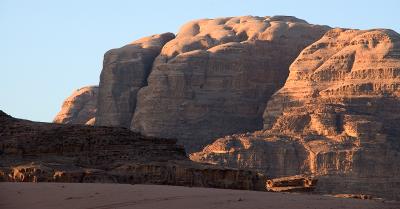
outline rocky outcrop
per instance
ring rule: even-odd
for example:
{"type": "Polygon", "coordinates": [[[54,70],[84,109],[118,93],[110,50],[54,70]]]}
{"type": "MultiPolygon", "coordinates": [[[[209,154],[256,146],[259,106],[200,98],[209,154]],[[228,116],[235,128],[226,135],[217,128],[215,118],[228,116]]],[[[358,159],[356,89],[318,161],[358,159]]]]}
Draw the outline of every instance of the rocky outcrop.
{"type": "Polygon", "coordinates": [[[97,127],[78,125],[62,124],[42,123],[12,118],[1,111],[0,118],[0,149],[2,164],[15,159],[20,159],[29,161],[30,157],[46,160],[55,157],[61,160],[66,160],[84,166],[108,166],[115,163],[127,161],[140,162],[179,160],[187,159],[184,149],[180,146],[176,145],[174,140],[146,137],[138,133],[132,132],[125,128],[105,127],[97,127]]]}
{"type": "Polygon", "coordinates": [[[97,108],[97,104],[98,86],[87,86],[78,89],[73,92],[72,95],[67,98],[63,103],[62,107],[60,111],[56,116],[53,121],[54,123],[75,124],[84,124],[93,125],[93,121],[95,120],[95,116],[97,108]]]}
{"type": "Polygon", "coordinates": [[[105,126],[113,126],[130,127],[131,121],[136,105],[136,97],[138,90],[147,84],[147,79],[153,64],[154,59],[160,52],[165,43],[176,37],[171,33],[164,33],[143,38],[133,42],[123,47],[117,49],[113,49],[104,54],[103,69],[101,73],[99,87],[98,110],[96,114],[96,119],[95,124],[105,126]]]}
{"type": "Polygon", "coordinates": [[[176,37],[165,45],[154,62],[148,81],[148,85],[139,90],[136,109],[130,128],[146,135],[179,139],[189,152],[200,149],[216,137],[234,133],[262,129],[262,115],[269,97],[283,85],[287,77],[289,65],[303,48],[317,40],[327,31],[329,27],[309,24],[305,21],[292,17],[283,16],[263,17],[244,16],[224,18],[198,20],[187,23],[181,28],[176,37]]]}
{"type": "Polygon", "coordinates": [[[269,101],[264,114],[264,130],[258,132],[224,137],[209,145],[202,152],[191,155],[193,160],[237,167],[258,169],[269,175],[277,177],[308,173],[319,177],[316,191],[334,193],[362,193],[394,199],[400,199],[400,188],[392,185],[400,185],[400,140],[400,114],[397,110],[400,106],[400,35],[394,31],[381,29],[364,31],[360,30],[334,29],[325,34],[321,39],[304,49],[290,67],[290,74],[284,86],[269,101]]]}
{"type": "Polygon", "coordinates": [[[293,176],[304,172],[304,163],[307,158],[308,152],[301,143],[301,142],[287,138],[275,137],[266,137],[260,130],[260,133],[237,134],[218,139],[213,143],[207,146],[200,152],[191,154],[190,157],[193,161],[204,162],[232,167],[247,168],[256,170],[268,174],[268,176],[274,178],[288,176],[293,176]]]}
{"type": "Polygon", "coordinates": [[[0,110],[0,181],[37,182],[98,182],[121,183],[143,183],[225,188],[235,189],[264,190],[266,178],[257,172],[239,169],[231,169],[210,165],[195,163],[188,159],[182,146],[176,145],[176,140],[146,137],[138,133],[132,132],[125,128],[84,126],[84,125],[57,124],[41,123],[17,119],[11,117],[0,110]]]}
{"type": "Polygon", "coordinates": [[[294,176],[292,176],[273,179],[271,179],[267,180],[267,182],[266,186],[268,191],[275,192],[309,192],[314,190],[318,180],[312,176],[298,175],[294,176]]]}

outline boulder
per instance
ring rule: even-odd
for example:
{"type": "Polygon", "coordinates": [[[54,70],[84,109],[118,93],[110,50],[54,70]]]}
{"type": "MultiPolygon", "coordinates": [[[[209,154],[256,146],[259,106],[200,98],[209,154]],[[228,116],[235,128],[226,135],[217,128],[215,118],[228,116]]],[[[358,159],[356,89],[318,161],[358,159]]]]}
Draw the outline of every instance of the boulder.
{"type": "Polygon", "coordinates": [[[268,191],[275,192],[309,192],[314,190],[318,180],[312,176],[298,175],[294,175],[296,176],[291,176],[272,179],[267,180],[267,182],[266,186],[268,191]]]}

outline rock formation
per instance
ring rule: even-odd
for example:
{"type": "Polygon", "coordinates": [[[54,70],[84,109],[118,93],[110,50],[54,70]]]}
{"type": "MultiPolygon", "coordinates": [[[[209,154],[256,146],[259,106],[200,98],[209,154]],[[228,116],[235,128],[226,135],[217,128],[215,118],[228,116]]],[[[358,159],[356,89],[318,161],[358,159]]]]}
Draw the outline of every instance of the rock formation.
{"type": "Polygon", "coordinates": [[[253,133],[229,136],[219,139],[201,152],[191,155],[192,160],[236,167],[257,169],[270,176],[279,177],[307,173],[319,176],[316,191],[336,193],[365,193],[393,199],[400,199],[400,187],[393,185],[400,185],[400,114],[398,110],[400,106],[400,35],[394,31],[381,29],[365,30],[333,29],[326,33],[321,39],[304,49],[290,67],[290,74],[283,88],[273,95],[268,104],[264,114],[264,130],[253,133]]]}
{"type": "Polygon", "coordinates": [[[73,92],[71,96],[68,97],[63,103],[62,107],[60,111],[54,119],[53,121],[54,123],[75,124],[85,124],[92,125],[95,119],[95,115],[97,108],[97,104],[98,86],[87,86],[78,89],[73,92]]]}
{"type": "MultiPolygon", "coordinates": [[[[238,168],[248,168],[262,172],[268,177],[275,178],[300,175],[314,176],[319,179],[315,190],[320,192],[357,194],[361,193],[393,199],[400,199],[400,140],[400,89],[400,35],[394,31],[382,29],[369,30],[331,29],[326,26],[312,25],[300,19],[285,16],[265,17],[240,17],[209,19],[193,21],[184,25],[176,36],[170,33],[146,37],[121,48],[106,52],[100,80],[96,118],[81,123],[93,123],[97,125],[126,127],[150,137],[139,137],[177,138],[189,153],[198,150],[217,137],[221,137],[200,152],[191,155],[191,160],[238,168]],[[248,131],[260,130],[253,133],[248,131]]],[[[90,141],[73,147],[84,155],[74,157],[75,166],[86,169],[84,173],[88,173],[118,182],[153,182],[164,183],[205,185],[204,181],[225,188],[259,188],[259,176],[251,172],[245,175],[239,170],[222,171],[217,169],[211,175],[203,165],[191,164],[186,158],[166,163],[155,160],[144,164],[129,156],[144,156],[135,146],[109,137],[108,133],[103,147],[88,151],[83,149],[94,146],[89,136],[90,141]],[[127,159],[106,169],[95,163],[97,158],[114,160],[122,153],[127,159]],[[215,180],[227,175],[234,176],[224,183],[215,180]],[[241,182],[234,184],[224,184],[232,181],[241,182]],[[235,187],[231,185],[253,185],[235,187]],[[110,157],[113,152],[119,153],[110,157]]],[[[20,173],[43,171],[42,166],[55,170],[53,165],[42,161],[31,166],[11,167],[13,172],[0,170],[0,177],[15,180],[21,179],[20,173]]],[[[10,150],[26,153],[24,145],[17,143],[10,150]]],[[[151,143],[168,143],[163,139],[154,139],[151,143]]],[[[67,146],[73,141],[74,135],[67,137],[67,146]]],[[[101,131],[118,129],[99,127],[101,131]]],[[[39,143],[39,150],[48,148],[39,143]]],[[[145,157],[151,159],[158,151],[145,157]]],[[[9,147],[7,139],[2,147],[9,147]]],[[[165,151],[171,155],[169,146],[165,151]]]]}
{"type": "Polygon", "coordinates": [[[239,189],[258,190],[264,190],[266,180],[264,176],[252,171],[237,169],[230,169],[209,165],[191,162],[187,157],[183,147],[176,145],[176,141],[168,139],[145,137],[137,133],[132,132],[125,128],[105,127],[98,127],[78,125],[41,123],[17,119],[11,117],[0,110],[0,181],[45,182],[97,182],[130,183],[146,183],[239,189]]]}
{"type": "Polygon", "coordinates": [[[136,97],[138,90],[147,84],[147,78],[150,72],[154,59],[160,52],[164,44],[175,37],[173,33],[166,33],[152,36],[140,39],[120,48],[110,50],[104,55],[103,68],[101,73],[99,87],[98,108],[95,125],[130,127],[132,118],[136,104],[136,97]]]}
{"type": "Polygon", "coordinates": [[[262,115],[269,97],[283,85],[287,77],[289,65],[304,47],[319,39],[330,28],[326,26],[312,25],[303,20],[288,16],[261,17],[245,16],[241,17],[196,20],[185,24],[174,39],[165,44],[159,56],[155,59],[151,73],[148,79],[148,85],[142,88],[138,94],[136,110],[131,125],[132,129],[146,135],[159,137],[178,138],[189,152],[200,149],[216,137],[234,133],[262,129],[262,115]]]}
{"type": "Polygon", "coordinates": [[[262,116],[267,102],[271,95],[282,87],[288,75],[289,65],[303,48],[320,38],[330,28],[326,26],[312,25],[303,20],[287,16],[262,17],[244,16],[191,21],[182,27],[176,37],[172,34],[168,33],[146,37],[120,48],[108,51],[104,57],[103,69],[100,78],[96,117],[94,124],[102,126],[117,126],[130,128],[145,135],[168,138],[177,138],[189,152],[199,150],[216,137],[237,133],[261,129],[263,125],[262,116]]]}

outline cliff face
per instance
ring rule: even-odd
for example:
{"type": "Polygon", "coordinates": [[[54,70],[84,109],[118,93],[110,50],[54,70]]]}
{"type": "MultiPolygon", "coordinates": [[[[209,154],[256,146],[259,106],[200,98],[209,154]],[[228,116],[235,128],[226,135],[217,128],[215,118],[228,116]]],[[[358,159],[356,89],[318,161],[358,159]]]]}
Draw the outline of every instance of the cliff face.
{"type": "Polygon", "coordinates": [[[284,86],[269,101],[264,114],[264,130],[255,133],[230,136],[220,139],[208,146],[202,152],[191,155],[193,160],[237,167],[259,169],[270,176],[285,176],[306,173],[321,176],[316,189],[324,192],[352,193],[363,192],[385,197],[399,199],[399,187],[393,186],[400,184],[400,141],[400,116],[398,112],[400,101],[400,35],[390,30],[371,30],[367,31],[357,30],[333,29],[325,34],[321,39],[304,49],[290,67],[290,74],[284,86]]]}
{"type": "Polygon", "coordinates": [[[163,47],[160,54],[156,59],[148,79],[148,85],[142,88],[138,94],[136,110],[131,124],[131,128],[146,135],[171,138],[177,138],[189,152],[198,150],[215,138],[224,135],[258,129],[262,129],[262,116],[266,103],[271,95],[282,86],[288,74],[289,65],[303,48],[320,38],[329,28],[325,26],[311,25],[304,21],[293,17],[258,17],[247,16],[241,17],[198,20],[187,23],[180,30],[177,36],[163,47]]]}
{"type": "Polygon", "coordinates": [[[136,105],[136,97],[138,90],[147,84],[147,78],[151,70],[154,59],[160,52],[163,45],[175,37],[173,33],[164,33],[143,38],[133,42],[123,47],[117,49],[113,49],[107,52],[104,56],[103,69],[100,76],[98,104],[97,103],[98,110],[96,114],[96,125],[107,126],[117,126],[130,128],[131,121],[136,105]]]}
{"type": "Polygon", "coordinates": [[[229,169],[191,162],[187,157],[183,147],[175,144],[175,140],[146,137],[123,128],[103,127],[41,123],[17,119],[11,117],[0,110],[0,181],[44,182],[102,182],[125,183],[147,183],[239,189],[260,190],[265,190],[265,177],[257,172],[237,169],[229,169]]]}
{"type": "Polygon", "coordinates": [[[73,92],[71,96],[68,97],[63,103],[62,107],[60,111],[56,116],[53,121],[54,123],[75,124],[82,124],[93,125],[97,108],[97,104],[98,86],[86,86],[88,87],[83,87],[73,92]]]}

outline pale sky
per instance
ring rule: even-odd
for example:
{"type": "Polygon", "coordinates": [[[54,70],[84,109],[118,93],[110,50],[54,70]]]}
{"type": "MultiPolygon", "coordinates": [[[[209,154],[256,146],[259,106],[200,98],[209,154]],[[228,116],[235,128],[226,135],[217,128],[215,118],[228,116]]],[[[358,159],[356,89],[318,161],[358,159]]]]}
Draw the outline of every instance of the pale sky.
{"type": "Polygon", "coordinates": [[[0,71],[1,75],[0,88],[0,109],[15,117],[38,121],[51,121],[59,110],[64,99],[71,94],[73,90],[83,86],[98,84],[104,54],[108,49],[120,47],[132,41],[141,37],[164,32],[176,32],[183,23],[193,19],[249,15],[262,16],[285,15],[295,16],[314,24],[321,24],[336,27],[356,28],[360,29],[387,28],[400,32],[400,0],[391,0],[369,1],[365,0],[301,1],[276,0],[272,1],[260,0],[203,0],[199,1],[179,0],[158,1],[110,0],[6,0],[0,0],[0,71]]]}

